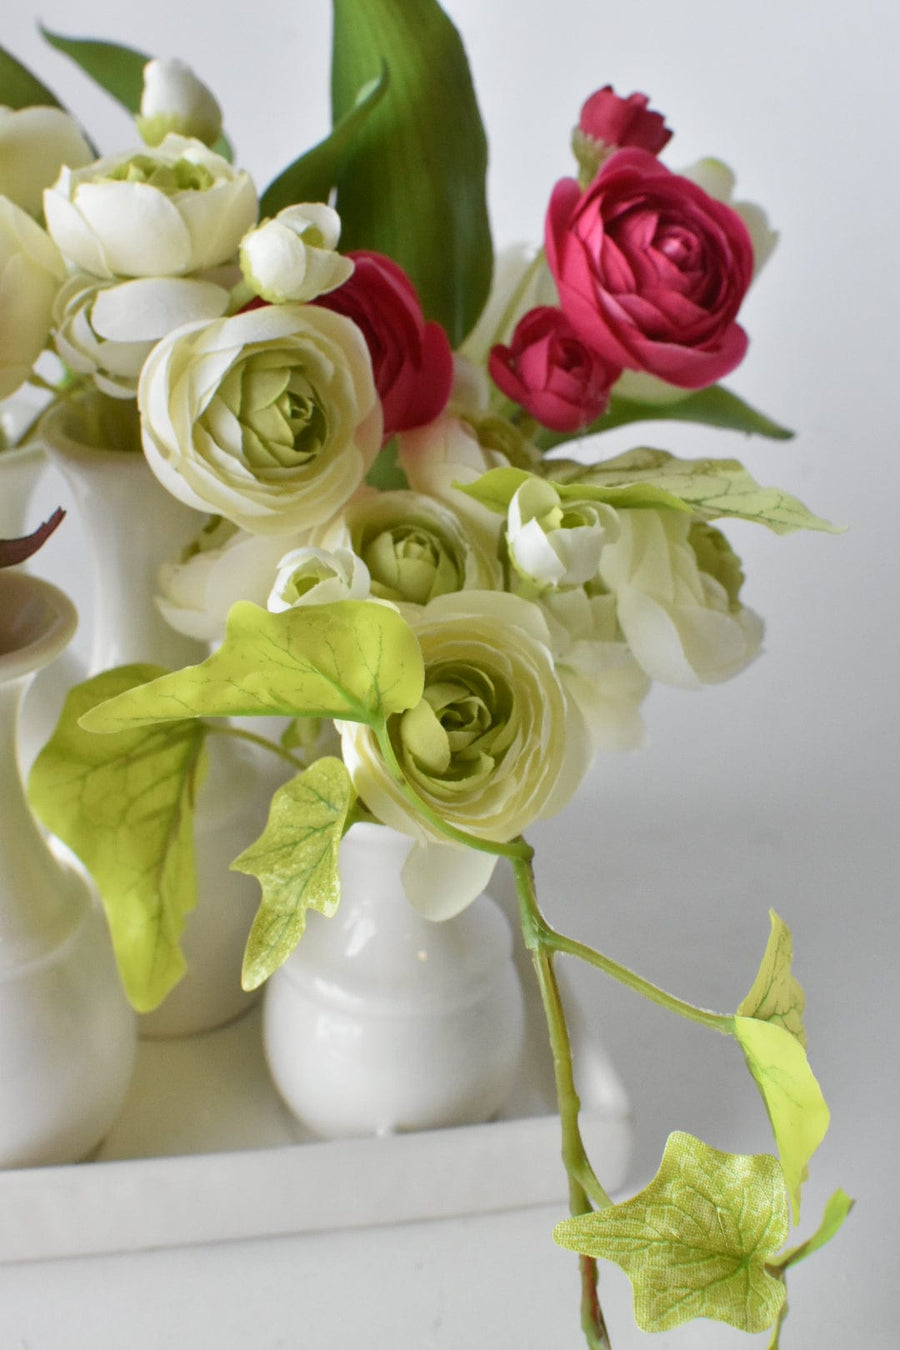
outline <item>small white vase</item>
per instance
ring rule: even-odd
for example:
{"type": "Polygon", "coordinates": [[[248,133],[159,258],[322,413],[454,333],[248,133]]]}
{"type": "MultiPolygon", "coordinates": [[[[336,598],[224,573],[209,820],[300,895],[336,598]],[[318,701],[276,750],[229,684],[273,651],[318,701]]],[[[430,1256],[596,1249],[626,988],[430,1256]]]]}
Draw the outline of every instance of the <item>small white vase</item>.
{"type": "Polygon", "coordinates": [[[0,950],[0,1166],[25,1166],[79,1161],[99,1143],[115,1121],[131,1078],[136,1044],[135,1018],[122,992],[105,923],[80,876],[53,856],[25,801],[16,762],[15,729],[21,697],[30,677],[64,649],[76,628],[75,608],[55,586],[21,571],[0,571],[0,950]]]}
{"type": "MultiPolygon", "coordinates": [[[[159,565],[176,557],[197,535],[206,518],[174,498],[158,483],[141,452],[138,426],[130,409],[114,407],[116,400],[81,404],[76,400],[54,406],[40,422],[40,436],[48,456],[67,481],[79,515],[93,573],[93,630],[88,675],[134,662],[149,662],[173,669],[201,662],[208,653],[207,645],[174,631],[164,620],[154,601],[159,565]],[[89,438],[93,436],[113,448],[102,448],[89,438]]],[[[231,860],[263,830],[267,816],[268,797],[256,753],[223,736],[210,737],[210,770],[196,800],[194,820],[198,899],[187,920],[183,945],[189,972],[158,1009],[139,1018],[141,1036],[183,1036],[222,1025],[248,1010],[260,997],[241,990],[240,973],[244,947],[259,901],[259,884],[251,877],[228,870],[231,860]]]]}
{"type": "Polygon", "coordinates": [[[334,918],[311,912],[299,947],[267,983],[264,1007],[264,1045],[273,1080],[289,1108],[317,1134],[332,1138],[432,1128],[487,1120],[499,1110],[515,1085],[524,1045],[524,1006],[507,921],[497,905],[485,894],[455,918],[439,924],[425,919],[408,903],[399,877],[412,839],[379,824],[357,823],[346,834],[340,848],[341,902],[334,918]]]}

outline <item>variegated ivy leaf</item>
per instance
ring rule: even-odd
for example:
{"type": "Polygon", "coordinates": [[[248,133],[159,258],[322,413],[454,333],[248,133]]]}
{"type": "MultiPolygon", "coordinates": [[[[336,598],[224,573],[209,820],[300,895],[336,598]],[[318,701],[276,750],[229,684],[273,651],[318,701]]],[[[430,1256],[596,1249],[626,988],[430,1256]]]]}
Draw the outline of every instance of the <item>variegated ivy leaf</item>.
{"type": "Polygon", "coordinates": [[[757,1083],[768,1113],[788,1188],[795,1218],[799,1215],[800,1191],[809,1160],[824,1137],[829,1124],[829,1111],[819,1086],[809,1066],[804,1048],[790,1032],[773,1023],[739,1015],[734,1018],[734,1034],[741,1046],[750,1071],[757,1083]]]}
{"type": "Polygon", "coordinates": [[[779,1025],[795,1037],[805,1049],[807,1041],[802,1018],[805,1001],[803,989],[791,972],[792,952],[792,936],[789,928],[774,910],[770,910],[771,931],[760,969],[748,994],[737,1009],[738,1014],[779,1025]]]}
{"type": "Polygon", "coordinates": [[[767,1265],[786,1239],[789,1223],[785,1181],[777,1160],[769,1155],[737,1155],[720,1152],[684,1132],[670,1134],[657,1175],[645,1189],[626,1202],[560,1223],[553,1232],[558,1244],[588,1256],[612,1260],[624,1270],[632,1284],[635,1321],[643,1331],[664,1331],[698,1317],[713,1318],[753,1334],[773,1325],[786,1295],[782,1280],[769,1274],[767,1265]]]}
{"type": "MultiPolygon", "coordinates": [[[[798,500],[780,489],[760,486],[737,460],[682,460],[663,450],[640,448],[590,467],[564,460],[547,462],[547,471],[563,500],[600,501],[618,508],[647,507],[683,510],[704,521],[731,516],[762,524],[779,534],[806,528],[838,533],[839,528],[809,512],[798,500]]],[[[495,469],[462,490],[493,509],[505,512],[514,493],[528,476],[523,470],[495,469]]]]}
{"type": "Polygon", "coordinates": [[[303,936],[308,908],[313,908],[330,917],[336,911],[340,894],[338,867],[339,845],[354,795],[347,769],[338,758],[322,758],[274,793],[265,833],[232,863],[234,869],[257,877],[262,885],[262,901],[250,932],[243,963],[242,984],[247,991],[258,987],[286,960],[303,936]]]}
{"type": "Polygon", "coordinates": [[[425,671],[418,641],[396,609],[374,602],[342,601],[334,604],[300,607],[274,614],[246,601],[234,605],[229,613],[225,642],[208,660],[134,688],[85,716],[82,725],[92,731],[113,732],[122,728],[187,717],[264,715],[327,717],[375,724],[420,702],[425,671]]]}
{"type": "Polygon", "coordinates": [[[204,726],[185,720],[159,727],[131,729],[109,736],[94,736],[80,727],[79,719],[96,705],[158,676],[160,667],[135,664],[107,672],[73,688],[68,695],[57,728],[33,766],[28,785],[28,797],[39,819],[81,859],[97,884],[109,924],[116,957],[127,996],[139,1012],[155,1008],[186,971],[179,943],[187,914],[195,905],[196,893],[192,823],[194,800],[205,770],[204,726]]]}

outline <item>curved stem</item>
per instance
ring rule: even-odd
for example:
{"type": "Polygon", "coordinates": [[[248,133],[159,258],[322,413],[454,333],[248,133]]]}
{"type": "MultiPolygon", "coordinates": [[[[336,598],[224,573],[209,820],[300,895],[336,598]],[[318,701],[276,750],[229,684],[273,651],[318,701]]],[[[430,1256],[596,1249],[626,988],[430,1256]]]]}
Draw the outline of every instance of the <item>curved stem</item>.
{"type": "Polygon", "coordinates": [[[302,761],[276,742],[266,737],[226,723],[206,721],[207,732],[228,735],[243,740],[269,751],[292,765],[296,770],[301,771],[306,767],[302,761]]]}
{"type": "Polygon", "coordinates": [[[542,941],[552,949],[577,958],[597,968],[644,997],[669,1011],[708,1028],[727,1035],[733,1034],[734,1016],[718,1014],[695,1006],[668,993],[632,971],[591,948],[557,932],[541,921],[542,941]]]}

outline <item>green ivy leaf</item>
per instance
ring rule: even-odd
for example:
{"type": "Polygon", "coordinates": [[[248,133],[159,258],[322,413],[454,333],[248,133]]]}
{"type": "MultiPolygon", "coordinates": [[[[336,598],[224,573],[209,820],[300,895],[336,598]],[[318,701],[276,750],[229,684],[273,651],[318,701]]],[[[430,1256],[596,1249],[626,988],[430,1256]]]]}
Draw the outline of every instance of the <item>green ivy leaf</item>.
{"type": "Polygon", "coordinates": [[[492,273],[492,248],[485,192],[487,145],[463,45],[454,26],[435,0],[333,0],[332,97],[333,121],[336,128],[354,105],[360,89],[377,77],[384,63],[390,69],[390,89],[357,134],[339,169],[336,206],[342,221],[341,249],[372,249],[393,257],[413,280],[427,317],[442,323],[455,347],[474,324],[486,300],[492,273]]]}
{"type": "Polygon", "coordinates": [[[389,73],[387,65],[383,63],[380,75],[360,90],[351,108],[337,123],[327,137],[291,163],[266,189],[260,200],[260,214],[264,217],[274,216],[281,210],[296,203],[326,201],[338,177],[341,166],[356,137],[382,99],[389,85],[389,73]]]}
{"type": "Polygon", "coordinates": [[[805,1001],[803,989],[791,972],[792,952],[792,936],[789,928],[774,910],[769,910],[771,931],[761,965],[750,991],[737,1010],[738,1014],[779,1025],[795,1037],[805,1049],[807,1042],[802,1017],[805,1001]]]}
{"type": "Polygon", "coordinates": [[[159,666],[133,665],[106,672],[70,690],[57,728],[31,768],[28,797],[39,819],[79,857],[95,879],[107,916],[119,969],[129,999],[139,1012],[155,1008],[183,975],[186,966],[179,945],[185,918],[197,901],[192,826],[194,798],[205,771],[204,726],[187,720],[163,727],[123,731],[111,737],[94,736],[80,728],[79,719],[98,704],[159,675],[159,666]]]}
{"type": "Polygon", "coordinates": [[[627,1202],[559,1223],[553,1237],[562,1246],[588,1256],[612,1260],[623,1269],[632,1283],[635,1321],[641,1329],[652,1332],[668,1330],[696,1317],[712,1318],[754,1334],[774,1324],[785,1297],[784,1282],[768,1273],[767,1264],[783,1243],[788,1233],[788,1206],[783,1174],[776,1159],[768,1155],[736,1155],[719,1152],[684,1132],[670,1134],[657,1175],[646,1188],[627,1202]]]}
{"type": "Polygon", "coordinates": [[[241,985],[249,991],[258,987],[284,962],[297,946],[305,929],[307,912],[311,907],[330,917],[335,913],[340,897],[338,850],[347,817],[355,798],[349,775],[341,759],[325,757],[276,791],[272,801],[267,825],[263,835],[231,864],[234,869],[257,877],[263,889],[262,903],[252,926],[244,956],[241,985]]]}
{"type": "Polygon", "coordinates": [[[620,426],[643,421],[682,421],[764,436],[770,439],[786,440],[793,438],[793,432],[758,411],[723,386],[712,386],[666,403],[643,403],[613,395],[606,413],[586,429],[570,433],[542,430],[537,433],[537,443],[546,450],[573,440],[604,432],[620,426]]]}
{"type": "Polygon", "coordinates": [[[70,58],[96,83],[133,114],[138,114],[143,88],[143,69],[150,58],[137,50],[111,42],[73,38],[54,33],[41,26],[40,31],[49,44],[70,58]]]}
{"type": "MultiPolygon", "coordinates": [[[[800,529],[812,529],[835,533],[842,529],[810,513],[802,503],[781,489],[760,486],[738,460],[683,460],[663,450],[642,447],[587,468],[574,462],[560,461],[548,465],[548,474],[555,483],[581,499],[607,501],[616,506],[623,503],[608,495],[612,489],[642,486],[659,495],[661,506],[665,495],[675,499],[700,519],[711,520],[723,517],[734,517],[765,525],[780,535],[800,529]]],[[[652,497],[644,502],[634,501],[634,505],[654,505],[652,497]]]]}
{"type": "Polygon", "coordinates": [[[28,68],[23,65],[5,49],[0,46],[0,104],[16,110],[32,106],[42,106],[61,107],[59,100],[28,68]]]}
{"type": "Polygon", "coordinates": [[[424,683],[424,668],[418,641],[396,609],[374,602],[341,601],[331,605],[297,607],[274,615],[246,601],[233,605],[228,618],[225,642],[208,660],[131,689],[86,715],[81,724],[90,731],[114,732],[127,727],[188,717],[264,715],[329,717],[373,724],[419,703],[424,683]]]}
{"type": "Polygon", "coordinates": [[[782,1270],[805,1259],[820,1249],[832,1239],[843,1225],[855,1202],[841,1189],[837,1189],[828,1200],[818,1229],[807,1241],[784,1253],[771,1264],[782,1270]]]}
{"type": "MultiPolygon", "coordinates": [[[[692,514],[693,508],[669,491],[650,482],[597,487],[582,480],[576,484],[557,479],[555,463],[551,468],[551,481],[563,500],[572,499],[603,502],[619,509],[640,508],[670,509],[692,514]]],[[[490,509],[505,515],[516,491],[528,480],[540,476],[518,468],[507,467],[492,469],[470,484],[456,483],[456,487],[490,509]]],[[[568,468],[568,462],[560,461],[564,473],[568,468]]],[[[583,473],[590,472],[582,468],[583,473]]]]}
{"type": "Polygon", "coordinates": [[[774,1023],[740,1015],[734,1018],[734,1033],[743,1051],[750,1071],[758,1085],[769,1116],[788,1188],[795,1217],[799,1215],[801,1185],[806,1175],[807,1164],[827,1132],[829,1112],[820,1088],[809,1066],[804,1048],[792,1033],[774,1023]]]}

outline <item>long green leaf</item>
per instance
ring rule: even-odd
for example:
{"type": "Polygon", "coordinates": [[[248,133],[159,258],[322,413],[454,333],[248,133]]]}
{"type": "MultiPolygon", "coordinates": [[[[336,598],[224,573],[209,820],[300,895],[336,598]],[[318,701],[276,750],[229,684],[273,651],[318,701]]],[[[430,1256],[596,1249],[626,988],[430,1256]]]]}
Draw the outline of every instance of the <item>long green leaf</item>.
{"type": "Polygon", "coordinates": [[[625,425],[643,421],[681,421],[732,430],[779,440],[791,439],[794,433],[752,407],[733,393],[721,386],[712,386],[667,403],[644,403],[613,396],[607,412],[589,427],[578,432],[564,433],[542,430],[537,433],[536,440],[540,447],[547,450],[576,439],[580,439],[625,425]]]}
{"type": "Polygon", "coordinates": [[[40,80],[5,49],[0,46],[0,104],[16,110],[32,106],[46,106],[61,107],[59,100],[40,80]]]}
{"type": "Polygon", "coordinates": [[[290,164],[266,189],[260,200],[260,215],[271,217],[283,209],[296,203],[326,201],[337,180],[340,168],[357,136],[387,91],[390,77],[387,66],[383,65],[379,77],[360,91],[354,105],[340,120],[326,138],[290,164]]]}
{"type": "Polygon", "coordinates": [[[130,1001],[139,1012],[154,1009],[186,971],[179,943],[186,917],[196,900],[193,836],[193,801],[205,770],[204,725],[192,721],[128,730],[105,738],[82,730],[78,719],[96,705],[156,676],[160,668],[137,664],[109,671],[73,688],[67,697],[57,729],[33,765],[28,788],[30,802],[41,821],[72,849],[95,879],[107,916],[119,970],[130,1001]]]}
{"type": "Polygon", "coordinates": [[[456,346],[474,324],[486,300],[492,272],[492,250],[485,192],[487,146],[464,49],[452,22],[434,0],[335,0],[332,69],[332,105],[334,125],[353,107],[360,89],[377,77],[383,62],[392,73],[389,92],[354,141],[338,178],[337,208],[342,220],[342,248],[379,250],[395,259],[407,272],[418,291],[427,317],[441,322],[456,346]]]}
{"type": "Polygon", "coordinates": [[[372,602],[344,601],[328,605],[297,607],[274,615],[250,602],[238,602],[230,611],[224,643],[208,660],[129,690],[87,714],[81,724],[90,731],[116,732],[125,728],[188,717],[266,715],[328,717],[378,724],[390,714],[414,706],[421,698],[425,670],[418,642],[408,624],[394,608],[372,602]]]}
{"type": "Polygon", "coordinates": [[[134,49],[110,42],[66,37],[41,27],[41,33],[49,44],[72,59],[89,77],[134,115],[139,111],[143,85],[143,69],[150,57],[134,49]]]}

